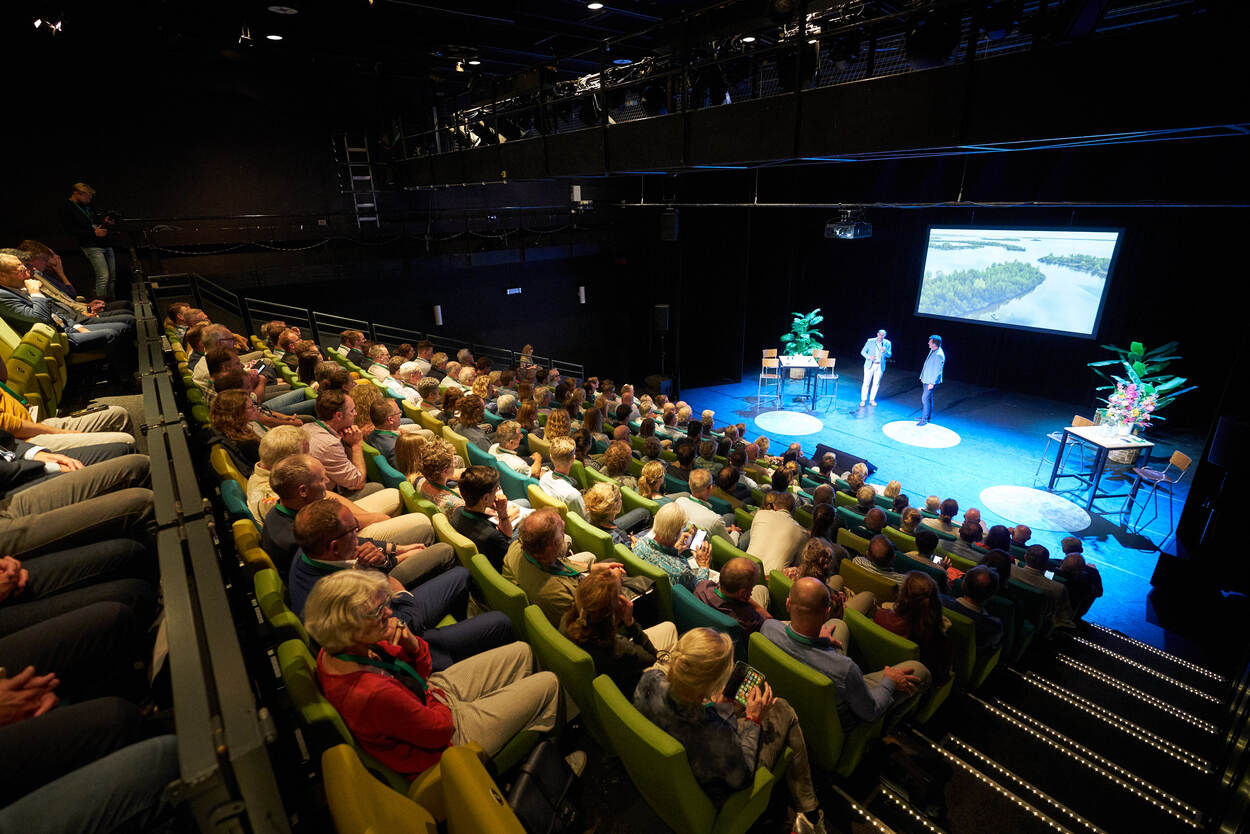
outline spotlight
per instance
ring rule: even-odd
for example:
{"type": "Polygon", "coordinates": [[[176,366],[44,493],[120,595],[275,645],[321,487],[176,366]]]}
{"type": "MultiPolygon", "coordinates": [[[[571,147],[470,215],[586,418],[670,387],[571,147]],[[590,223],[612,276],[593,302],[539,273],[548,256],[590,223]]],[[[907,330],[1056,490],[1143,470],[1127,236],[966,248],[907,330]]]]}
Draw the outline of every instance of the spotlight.
{"type": "Polygon", "coordinates": [[[913,18],[908,27],[905,39],[905,51],[908,59],[913,68],[918,69],[930,68],[942,65],[959,43],[962,34],[960,14],[948,10],[944,12],[931,11],[926,14],[913,18]]]}
{"type": "Polygon", "coordinates": [[[455,65],[455,71],[461,73],[465,72],[464,65],[462,61],[457,61],[455,65]]]}
{"type": "Polygon", "coordinates": [[[756,40],[755,36],[750,35],[746,35],[741,38],[741,42],[745,44],[754,43],[756,40]]]}
{"type": "Polygon", "coordinates": [[[283,40],[283,36],[278,34],[270,34],[266,35],[266,39],[271,41],[275,41],[275,42],[283,40]]]}
{"type": "Polygon", "coordinates": [[[298,9],[294,7],[286,5],[271,5],[266,8],[271,13],[282,15],[295,15],[299,13],[298,9]]]}
{"type": "Polygon", "coordinates": [[[36,29],[40,28],[43,22],[42,19],[36,19],[33,21],[33,25],[36,29]]]}
{"type": "Polygon", "coordinates": [[[482,63],[480,59],[475,58],[471,58],[466,62],[471,66],[478,66],[482,63]]]}
{"type": "Polygon", "coordinates": [[[604,8],[604,4],[601,2],[590,2],[586,4],[588,9],[594,11],[600,10],[604,8]]]}
{"type": "Polygon", "coordinates": [[[612,62],[614,65],[623,66],[631,64],[632,60],[628,58],[615,58],[612,62]]]}

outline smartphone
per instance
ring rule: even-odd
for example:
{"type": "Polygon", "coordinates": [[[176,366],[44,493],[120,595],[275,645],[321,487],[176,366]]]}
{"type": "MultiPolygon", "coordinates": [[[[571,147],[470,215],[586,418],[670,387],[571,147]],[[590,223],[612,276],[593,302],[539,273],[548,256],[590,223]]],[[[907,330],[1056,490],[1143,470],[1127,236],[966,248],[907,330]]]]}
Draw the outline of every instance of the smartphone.
{"type": "Polygon", "coordinates": [[[254,364],[252,369],[259,373],[263,373],[266,368],[266,364],[264,360],[257,360],[254,364]]]}
{"type": "Polygon", "coordinates": [[[707,535],[707,531],[705,530],[697,529],[691,541],[690,548],[693,551],[697,551],[702,545],[706,539],[707,535]]]}
{"type": "Polygon", "coordinates": [[[765,680],[763,674],[756,669],[741,661],[737,661],[723,692],[723,696],[745,706],[747,702],[747,697],[752,690],[758,686],[762,686],[765,680]]]}

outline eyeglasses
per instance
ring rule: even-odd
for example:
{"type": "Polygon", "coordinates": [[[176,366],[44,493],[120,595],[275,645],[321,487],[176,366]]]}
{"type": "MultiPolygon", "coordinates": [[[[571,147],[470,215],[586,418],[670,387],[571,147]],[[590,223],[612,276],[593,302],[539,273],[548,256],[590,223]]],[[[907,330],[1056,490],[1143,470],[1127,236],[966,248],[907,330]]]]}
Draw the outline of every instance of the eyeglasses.
{"type": "Polygon", "coordinates": [[[385,600],[374,609],[367,613],[366,618],[373,620],[381,621],[387,619],[389,604],[389,600],[385,600]]]}
{"type": "Polygon", "coordinates": [[[350,534],[355,535],[360,529],[359,523],[356,525],[341,532],[336,538],[344,538],[350,534]]]}

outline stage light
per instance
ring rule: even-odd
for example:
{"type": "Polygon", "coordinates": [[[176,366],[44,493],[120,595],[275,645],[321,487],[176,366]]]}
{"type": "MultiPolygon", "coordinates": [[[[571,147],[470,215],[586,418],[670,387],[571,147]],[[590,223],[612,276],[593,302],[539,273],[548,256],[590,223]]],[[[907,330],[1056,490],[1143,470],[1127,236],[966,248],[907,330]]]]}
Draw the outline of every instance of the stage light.
{"type": "Polygon", "coordinates": [[[959,43],[962,34],[960,14],[949,11],[941,12],[933,11],[913,18],[909,25],[905,40],[905,51],[911,66],[916,69],[923,69],[942,65],[959,43]]]}
{"type": "Polygon", "coordinates": [[[275,41],[275,42],[283,40],[283,36],[276,34],[270,34],[266,35],[266,39],[271,41],[275,41]]]}
{"type": "Polygon", "coordinates": [[[286,5],[271,5],[266,8],[271,13],[282,15],[295,15],[299,13],[298,9],[294,7],[286,5]]]}
{"type": "Polygon", "coordinates": [[[604,4],[601,2],[591,2],[586,4],[589,10],[595,11],[600,10],[604,8],[604,4]]]}
{"type": "Polygon", "coordinates": [[[238,45],[252,45],[252,38],[250,32],[250,28],[244,25],[241,29],[240,35],[238,39],[238,45]]]}
{"type": "Polygon", "coordinates": [[[37,29],[41,27],[42,23],[42,19],[35,19],[33,23],[35,29],[36,28],[37,29]]]}
{"type": "Polygon", "coordinates": [[[463,62],[457,61],[455,65],[455,71],[461,73],[465,72],[463,62]]]}
{"type": "Polygon", "coordinates": [[[756,40],[755,36],[748,35],[741,38],[741,42],[745,44],[750,44],[755,42],[756,40]]]}
{"type": "Polygon", "coordinates": [[[615,65],[622,66],[631,64],[632,60],[628,58],[616,58],[611,62],[615,65]]]}
{"type": "Polygon", "coordinates": [[[478,66],[482,64],[481,60],[476,58],[471,58],[473,59],[469,59],[467,63],[471,66],[478,66]]]}

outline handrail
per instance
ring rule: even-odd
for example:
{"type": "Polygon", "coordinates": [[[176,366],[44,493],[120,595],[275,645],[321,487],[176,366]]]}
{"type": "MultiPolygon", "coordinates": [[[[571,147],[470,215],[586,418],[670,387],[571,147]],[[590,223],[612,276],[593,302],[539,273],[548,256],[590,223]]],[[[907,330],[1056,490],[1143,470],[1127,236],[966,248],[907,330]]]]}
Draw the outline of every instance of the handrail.
{"type": "MultiPolygon", "coordinates": [[[[340,332],[347,329],[361,330],[373,341],[406,342],[413,343],[427,339],[437,351],[446,352],[452,359],[460,349],[467,349],[479,356],[487,356],[512,366],[517,364],[520,353],[511,349],[453,337],[431,331],[421,331],[400,326],[372,322],[362,319],[241,295],[195,273],[176,273],[154,277],[165,281],[153,293],[163,297],[192,295],[198,304],[201,296],[214,302],[242,320],[248,335],[256,333],[264,319],[281,319],[311,330],[313,339],[320,347],[337,346],[340,332]]],[[[555,367],[562,375],[585,379],[585,369],[583,363],[532,355],[533,362],[547,368],[555,367]]]]}
{"type": "MultiPolygon", "coordinates": [[[[188,428],[172,393],[172,373],[168,365],[161,369],[151,367],[142,375],[144,416],[140,427],[150,459],[155,501],[156,545],[168,640],[171,690],[176,718],[179,776],[168,788],[175,801],[185,801],[199,831],[214,834],[245,830],[270,834],[289,834],[289,822],[266,746],[275,736],[266,709],[255,700],[233,620],[206,502],[202,497],[188,445],[188,428]]],[[[155,289],[140,275],[133,285],[139,351],[154,355],[162,346],[163,333],[152,299],[155,289]]],[[[209,283],[208,292],[222,301],[239,300],[236,293],[209,283]]],[[[170,288],[198,293],[194,275],[186,284],[169,281],[170,288]]]]}

